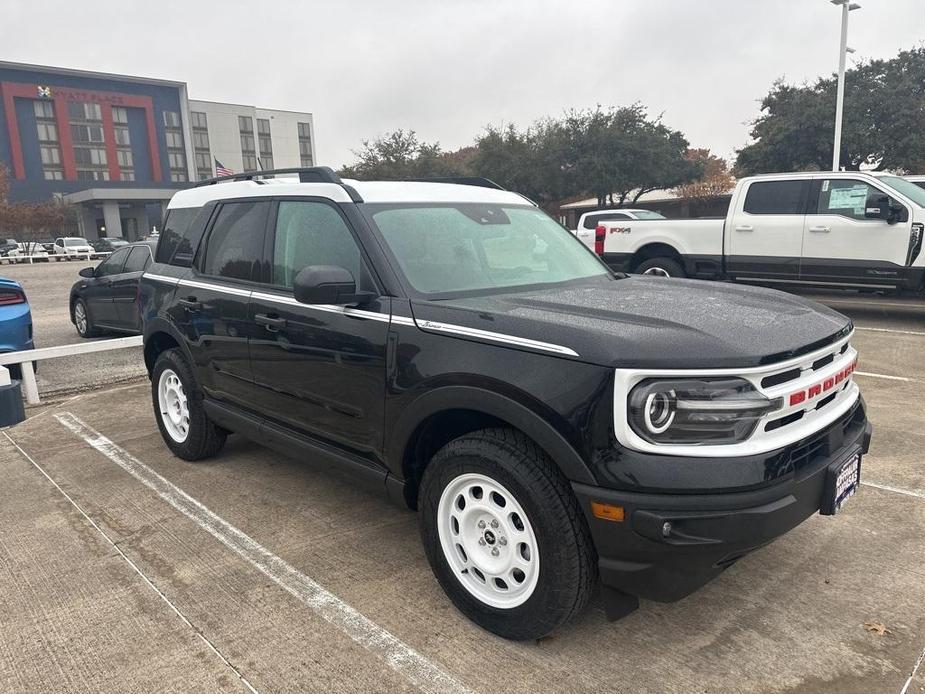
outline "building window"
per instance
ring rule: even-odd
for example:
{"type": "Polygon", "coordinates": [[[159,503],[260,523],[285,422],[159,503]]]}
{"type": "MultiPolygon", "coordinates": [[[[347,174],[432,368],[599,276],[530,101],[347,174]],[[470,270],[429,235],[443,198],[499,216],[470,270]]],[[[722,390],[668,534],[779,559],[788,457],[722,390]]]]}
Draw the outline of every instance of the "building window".
{"type": "Polygon", "coordinates": [[[243,133],[253,133],[253,122],[251,118],[246,116],[238,116],[239,127],[239,131],[243,133]]]}
{"type": "Polygon", "coordinates": [[[61,164],[60,152],[57,146],[41,146],[40,149],[41,159],[43,166],[55,166],[61,164]]]}
{"type": "Polygon", "coordinates": [[[192,132],[197,177],[201,180],[211,178],[213,174],[206,114],[202,112],[191,112],[192,132]]]}
{"type": "Polygon", "coordinates": [[[269,119],[259,119],[258,117],[257,121],[257,127],[258,135],[270,135],[270,123],[269,119]]]}
{"type": "Polygon", "coordinates": [[[273,160],[273,156],[266,156],[262,155],[259,157],[260,169],[264,171],[272,170],[274,167],[273,160]]]}
{"type": "Polygon", "coordinates": [[[120,168],[128,169],[133,167],[133,156],[131,150],[117,150],[117,158],[120,168]]]}
{"type": "Polygon", "coordinates": [[[56,124],[37,121],[37,128],[38,138],[40,142],[57,142],[58,140],[56,124]]]}
{"type": "Polygon", "coordinates": [[[169,165],[171,169],[185,169],[186,165],[185,157],[182,152],[168,152],[169,165]]]}
{"type": "Polygon", "coordinates": [[[243,167],[244,171],[252,171],[257,170],[257,155],[253,127],[253,121],[250,117],[242,116],[238,116],[243,167]]]}
{"type": "Polygon", "coordinates": [[[253,171],[257,170],[257,159],[255,154],[243,154],[242,158],[243,162],[243,167],[245,171],[253,171]]]}
{"type": "Polygon", "coordinates": [[[80,181],[109,181],[109,175],[108,171],[100,170],[91,170],[77,169],[77,179],[80,181]]]}
{"type": "Polygon", "coordinates": [[[102,148],[75,148],[75,161],[78,167],[101,167],[107,165],[107,161],[106,150],[102,148]]]}
{"type": "Polygon", "coordinates": [[[120,173],[120,180],[125,181],[135,181],[135,176],[134,171],[128,170],[121,170],[120,173]]]}
{"type": "Polygon", "coordinates": [[[72,124],[70,125],[72,140],[76,143],[102,143],[104,139],[102,126],[94,125],[72,124]]]}
{"type": "Polygon", "coordinates": [[[192,133],[194,149],[209,150],[209,140],[207,131],[195,130],[192,133]]]}
{"type": "Polygon", "coordinates": [[[63,170],[51,170],[47,169],[43,171],[45,180],[56,180],[58,181],[63,180],[63,170]]]}
{"type": "Polygon", "coordinates": [[[119,124],[128,124],[128,115],[126,107],[117,107],[113,106],[112,109],[112,114],[113,122],[119,124]]]}
{"type": "Polygon", "coordinates": [[[55,115],[52,101],[38,100],[33,100],[35,117],[39,119],[43,118],[46,119],[54,119],[55,115]]]}
{"type": "Polygon", "coordinates": [[[313,166],[313,161],[311,141],[311,123],[299,122],[297,126],[301,166],[305,167],[309,167],[313,166]]]}
{"type": "Polygon", "coordinates": [[[85,121],[102,122],[102,112],[100,104],[96,103],[79,102],[71,100],[68,104],[68,112],[69,116],[72,121],[85,121]]]}
{"type": "Polygon", "coordinates": [[[172,148],[183,149],[183,143],[182,134],[177,131],[167,130],[169,131],[165,131],[165,136],[168,149],[172,148]]]}
{"type": "Polygon", "coordinates": [[[165,137],[170,171],[172,181],[188,181],[184,141],[180,125],[180,120],[178,112],[166,111],[163,114],[165,125],[165,137]]]}
{"type": "Polygon", "coordinates": [[[127,127],[117,127],[114,128],[114,134],[116,145],[128,147],[131,143],[129,131],[127,127]]]}

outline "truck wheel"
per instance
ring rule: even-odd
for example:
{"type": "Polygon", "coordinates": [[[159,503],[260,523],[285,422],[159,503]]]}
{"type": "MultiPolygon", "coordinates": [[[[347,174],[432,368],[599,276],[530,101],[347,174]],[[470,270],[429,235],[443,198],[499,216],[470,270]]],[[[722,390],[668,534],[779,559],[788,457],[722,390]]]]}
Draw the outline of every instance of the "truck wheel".
{"type": "Polygon", "coordinates": [[[667,257],[655,257],[647,260],[639,264],[634,271],[638,274],[642,274],[663,277],[669,277],[682,278],[686,277],[686,273],[680,264],[676,261],[667,257]]]}
{"type": "Polygon", "coordinates": [[[596,580],[596,556],[586,523],[570,488],[549,458],[531,440],[510,429],[485,429],[465,435],[440,448],[428,464],[420,488],[419,521],[424,547],[434,574],[454,605],[476,624],[506,639],[527,640],[544,636],[579,612],[587,604],[596,580]]]}
{"type": "Polygon", "coordinates": [[[210,421],[203,406],[202,396],[196,385],[191,370],[179,349],[174,348],[162,352],[157,358],[152,374],[152,399],[158,427],[165,442],[175,455],[185,460],[194,461],[213,456],[223,447],[228,433],[210,421]]]}

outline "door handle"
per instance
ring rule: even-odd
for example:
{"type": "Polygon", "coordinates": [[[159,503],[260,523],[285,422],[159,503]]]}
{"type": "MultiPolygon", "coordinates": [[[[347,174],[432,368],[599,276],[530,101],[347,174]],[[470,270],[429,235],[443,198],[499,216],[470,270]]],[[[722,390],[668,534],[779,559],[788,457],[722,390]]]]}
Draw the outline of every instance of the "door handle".
{"type": "Polygon", "coordinates": [[[253,317],[256,324],[264,326],[269,332],[278,332],[281,328],[285,328],[287,324],[286,318],[284,319],[266,314],[257,314],[253,317]]]}
{"type": "Polygon", "coordinates": [[[814,233],[828,233],[832,230],[827,226],[811,226],[808,230],[814,233]]]}
{"type": "Polygon", "coordinates": [[[739,225],[734,228],[738,232],[750,232],[754,231],[754,227],[750,225],[739,225]]]}
{"type": "Polygon", "coordinates": [[[187,297],[189,298],[178,300],[178,305],[188,312],[197,312],[202,309],[202,302],[197,301],[195,297],[187,297]]]}

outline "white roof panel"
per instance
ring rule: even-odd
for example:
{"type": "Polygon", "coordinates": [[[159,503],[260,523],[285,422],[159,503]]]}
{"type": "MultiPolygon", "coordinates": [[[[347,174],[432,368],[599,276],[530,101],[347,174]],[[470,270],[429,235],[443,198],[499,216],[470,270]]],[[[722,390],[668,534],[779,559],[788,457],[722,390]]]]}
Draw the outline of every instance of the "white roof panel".
{"type": "MultiPolygon", "coordinates": [[[[365,202],[375,203],[432,202],[507,204],[521,205],[530,204],[527,199],[516,193],[490,188],[469,185],[423,182],[382,181],[376,182],[345,180],[343,182],[356,190],[365,202]]],[[[281,177],[253,180],[232,181],[196,187],[177,192],[169,203],[169,208],[199,207],[211,201],[216,200],[262,196],[319,196],[341,203],[351,203],[351,197],[342,186],[334,183],[301,183],[294,177],[281,177]]]]}

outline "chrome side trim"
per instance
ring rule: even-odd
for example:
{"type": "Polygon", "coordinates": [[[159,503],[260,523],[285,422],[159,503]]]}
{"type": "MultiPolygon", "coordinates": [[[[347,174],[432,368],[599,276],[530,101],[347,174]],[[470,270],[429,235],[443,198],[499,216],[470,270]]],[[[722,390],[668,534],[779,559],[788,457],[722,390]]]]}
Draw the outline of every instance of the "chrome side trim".
{"type": "Polygon", "coordinates": [[[390,317],[386,314],[348,307],[334,305],[306,304],[299,302],[292,297],[282,296],[282,295],[253,291],[250,298],[289,306],[293,306],[332,313],[338,313],[346,316],[383,322],[390,322],[390,317]]]}
{"type": "Polygon", "coordinates": [[[560,354],[578,357],[578,353],[568,347],[510,335],[492,332],[478,329],[432,321],[415,321],[418,327],[423,330],[432,330],[467,337],[477,338],[487,340],[560,354]]]}
{"type": "Polygon", "coordinates": [[[193,280],[181,279],[177,285],[220,292],[243,297],[250,297],[253,292],[250,290],[243,289],[205,282],[193,280]]]}
{"type": "Polygon", "coordinates": [[[149,273],[143,273],[142,278],[150,280],[167,283],[175,286],[180,282],[179,278],[149,273]]]}

